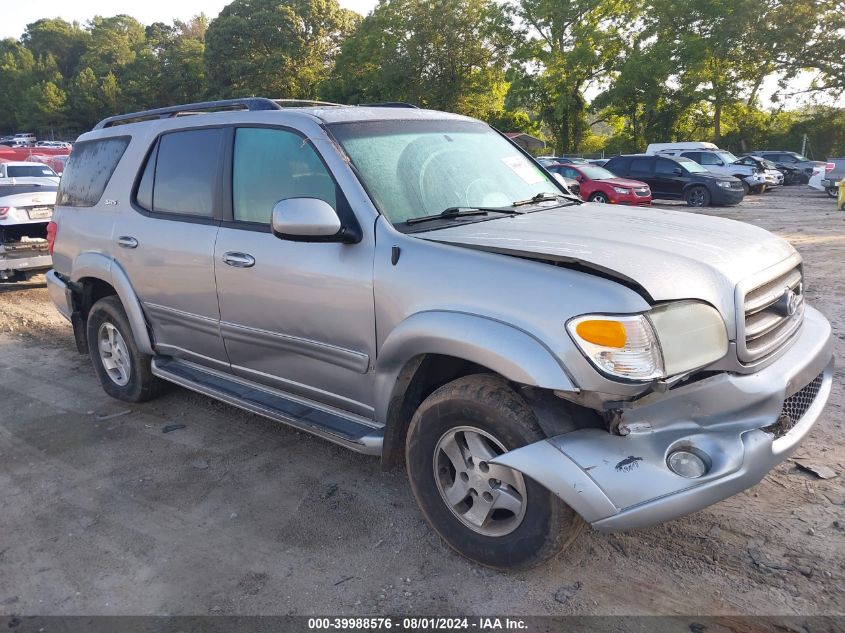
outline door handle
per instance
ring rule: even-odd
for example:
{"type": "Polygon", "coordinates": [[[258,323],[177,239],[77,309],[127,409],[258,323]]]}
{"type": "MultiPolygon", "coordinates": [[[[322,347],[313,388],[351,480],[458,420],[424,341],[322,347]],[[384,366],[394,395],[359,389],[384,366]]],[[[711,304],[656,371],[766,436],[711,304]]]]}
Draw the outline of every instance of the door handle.
{"type": "Polygon", "coordinates": [[[117,241],[119,246],[123,248],[127,248],[134,249],[139,245],[138,240],[133,237],[129,236],[120,236],[117,241]]]}
{"type": "Polygon", "coordinates": [[[224,263],[230,266],[241,268],[248,268],[254,266],[256,260],[251,255],[240,252],[228,252],[223,254],[222,258],[224,263]]]}

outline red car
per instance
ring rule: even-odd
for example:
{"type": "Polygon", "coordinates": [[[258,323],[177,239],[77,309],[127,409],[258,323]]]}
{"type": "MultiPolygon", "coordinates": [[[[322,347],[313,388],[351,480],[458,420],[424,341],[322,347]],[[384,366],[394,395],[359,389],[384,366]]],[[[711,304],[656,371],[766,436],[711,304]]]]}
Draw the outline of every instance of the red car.
{"type": "Polygon", "coordinates": [[[616,177],[613,173],[600,166],[588,164],[555,164],[546,166],[547,170],[578,181],[580,185],[580,194],[583,200],[604,203],[634,205],[650,205],[652,201],[651,191],[647,183],[639,181],[616,177]]]}

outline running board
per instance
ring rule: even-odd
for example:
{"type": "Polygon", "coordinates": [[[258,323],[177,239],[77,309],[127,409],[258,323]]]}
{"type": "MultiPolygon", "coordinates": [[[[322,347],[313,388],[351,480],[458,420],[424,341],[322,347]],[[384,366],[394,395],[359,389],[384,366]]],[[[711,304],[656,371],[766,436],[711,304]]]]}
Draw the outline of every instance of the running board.
{"type": "Polygon", "coordinates": [[[268,388],[237,377],[188,362],[160,356],[153,359],[151,370],[154,375],[183,387],[214,398],[240,408],[289,425],[297,429],[313,434],[360,453],[375,455],[381,455],[383,440],[383,430],[370,420],[313,403],[303,398],[268,388]]]}

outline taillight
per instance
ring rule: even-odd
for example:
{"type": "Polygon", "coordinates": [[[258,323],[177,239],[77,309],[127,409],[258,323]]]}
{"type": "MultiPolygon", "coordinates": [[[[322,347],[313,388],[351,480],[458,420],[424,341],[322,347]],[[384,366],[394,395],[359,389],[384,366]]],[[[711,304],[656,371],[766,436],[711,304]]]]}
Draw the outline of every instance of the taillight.
{"type": "Polygon", "coordinates": [[[47,235],[48,251],[51,256],[53,254],[54,246],[57,234],[58,225],[52,221],[47,224],[47,235]]]}
{"type": "Polygon", "coordinates": [[[835,168],[835,164],[833,163],[827,162],[825,168],[825,173],[827,173],[834,170],[835,168]]]}
{"type": "Polygon", "coordinates": [[[7,216],[7,215],[12,208],[13,207],[4,207],[0,206],[0,218],[7,216]]]}

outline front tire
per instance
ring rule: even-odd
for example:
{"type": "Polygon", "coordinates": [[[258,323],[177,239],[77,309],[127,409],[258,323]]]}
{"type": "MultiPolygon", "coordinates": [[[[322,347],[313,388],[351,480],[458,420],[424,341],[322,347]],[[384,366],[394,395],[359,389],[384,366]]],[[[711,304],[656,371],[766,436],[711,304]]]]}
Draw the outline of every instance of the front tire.
{"type": "Polygon", "coordinates": [[[451,548],[475,562],[497,569],[526,569],[544,562],[570,545],[582,530],[584,523],[573,510],[541,485],[511,469],[488,463],[497,455],[545,438],[530,407],[503,379],[490,375],[475,375],[458,379],[438,389],[420,405],[409,427],[406,444],[406,463],[412,491],[428,523],[451,548]]]}
{"type": "Polygon", "coordinates": [[[825,189],[827,194],[830,198],[837,198],[838,196],[838,187],[829,187],[825,189]]]}
{"type": "Polygon", "coordinates": [[[151,373],[151,356],[141,353],[137,346],[127,317],[118,297],[111,296],[98,300],[89,311],[86,328],[88,347],[94,370],[105,392],[114,398],[129,402],[138,403],[152,399],[161,392],[164,383],[151,373]]]}
{"type": "Polygon", "coordinates": [[[710,205],[710,201],[711,199],[709,191],[704,186],[692,186],[684,194],[684,199],[687,205],[691,207],[705,207],[710,205]]]}

